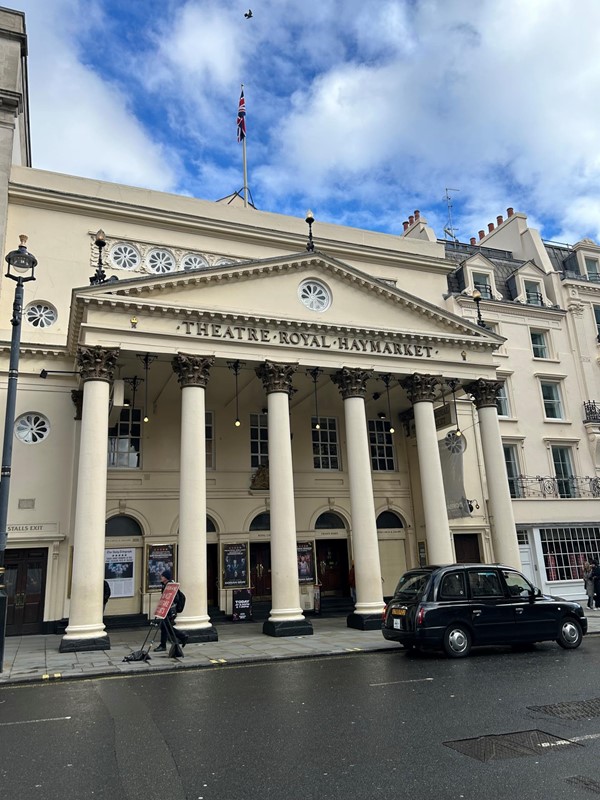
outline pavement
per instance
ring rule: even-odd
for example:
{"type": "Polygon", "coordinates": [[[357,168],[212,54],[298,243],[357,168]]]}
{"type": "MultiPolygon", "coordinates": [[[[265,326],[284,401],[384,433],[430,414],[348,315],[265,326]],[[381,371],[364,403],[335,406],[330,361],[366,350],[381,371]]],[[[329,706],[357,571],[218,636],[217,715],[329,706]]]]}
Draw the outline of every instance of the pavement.
{"type": "MultiPolygon", "coordinates": [[[[168,653],[150,651],[151,660],[144,662],[127,662],[124,658],[141,647],[148,628],[139,628],[108,631],[112,649],[92,652],[59,653],[59,647],[62,636],[53,634],[13,637],[6,637],[3,670],[0,674],[0,685],[58,681],[114,675],[130,675],[156,673],[186,669],[211,668],[229,664],[342,655],[350,653],[399,650],[398,646],[385,640],[380,631],[360,631],[346,627],[346,616],[312,617],[313,635],[275,638],[262,634],[262,622],[225,622],[217,624],[218,642],[190,643],[186,646],[183,658],[169,658],[168,653]]],[[[600,634],[600,610],[585,609],[589,634],[600,634]]]]}

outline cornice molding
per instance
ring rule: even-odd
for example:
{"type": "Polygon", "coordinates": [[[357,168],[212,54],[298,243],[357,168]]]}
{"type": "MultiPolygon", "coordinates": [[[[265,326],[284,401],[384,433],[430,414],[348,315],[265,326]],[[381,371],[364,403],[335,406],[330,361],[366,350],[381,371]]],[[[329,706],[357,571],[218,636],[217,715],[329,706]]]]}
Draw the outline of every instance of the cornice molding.
{"type": "MultiPolygon", "coordinates": [[[[279,247],[284,252],[297,252],[304,249],[306,242],[306,231],[295,233],[288,230],[277,230],[264,225],[240,224],[239,219],[230,221],[177,210],[172,211],[117,201],[113,198],[90,197],[11,181],[9,185],[9,201],[18,204],[50,209],[76,210],[79,214],[116,221],[150,224],[154,227],[187,233],[192,232],[196,237],[208,234],[212,237],[225,239],[229,242],[228,253],[232,242],[239,242],[241,246],[240,255],[230,254],[231,258],[241,258],[249,243],[268,246],[272,249],[279,247]]],[[[342,260],[356,259],[381,265],[408,266],[413,269],[449,273],[455,268],[455,264],[445,259],[443,251],[439,258],[411,252],[394,251],[368,243],[350,242],[315,236],[319,250],[342,260]]]]}

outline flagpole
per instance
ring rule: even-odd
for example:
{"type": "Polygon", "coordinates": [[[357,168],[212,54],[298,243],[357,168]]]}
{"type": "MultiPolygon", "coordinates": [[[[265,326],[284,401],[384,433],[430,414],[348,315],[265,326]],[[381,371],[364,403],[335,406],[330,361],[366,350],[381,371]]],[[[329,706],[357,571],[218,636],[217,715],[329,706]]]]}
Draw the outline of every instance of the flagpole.
{"type": "Polygon", "coordinates": [[[247,171],[246,148],[246,139],[244,136],[243,143],[243,179],[244,183],[243,188],[244,206],[247,207],[248,203],[248,188],[247,171]]]}
{"type": "MultiPolygon", "coordinates": [[[[244,207],[247,207],[248,203],[248,191],[247,168],[246,139],[245,134],[242,143],[243,169],[243,191],[244,207]]],[[[243,95],[244,86],[245,85],[241,84],[241,92],[243,95]]]]}

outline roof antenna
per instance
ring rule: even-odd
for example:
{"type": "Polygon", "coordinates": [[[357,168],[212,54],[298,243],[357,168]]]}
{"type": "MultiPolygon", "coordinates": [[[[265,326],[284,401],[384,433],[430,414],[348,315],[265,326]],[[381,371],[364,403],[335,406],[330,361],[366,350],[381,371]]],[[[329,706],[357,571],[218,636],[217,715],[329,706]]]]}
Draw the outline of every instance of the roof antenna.
{"type": "Polygon", "coordinates": [[[445,192],[445,196],[448,212],[448,219],[444,230],[445,238],[458,243],[458,239],[455,233],[456,229],[454,227],[452,217],[452,199],[449,193],[459,191],[459,190],[446,187],[445,192]]]}

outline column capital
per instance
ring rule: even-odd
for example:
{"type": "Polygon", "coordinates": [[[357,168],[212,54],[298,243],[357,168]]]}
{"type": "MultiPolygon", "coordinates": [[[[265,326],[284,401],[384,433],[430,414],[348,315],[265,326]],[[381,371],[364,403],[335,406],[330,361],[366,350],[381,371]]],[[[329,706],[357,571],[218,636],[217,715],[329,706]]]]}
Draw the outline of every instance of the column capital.
{"type": "Polygon", "coordinates": [[[178,353],[171,361],[172,368],[176,375],[181,388],[189,386],[197,386],[206,388],[210,375],[210,369],[214,363],[214,357],[210,356],[201,356],[189,355],[178,353]]]}
{"type": "Polygon", "coordinates": [[[497,403],[497,395],[504,381],[479,379],[463,385],[464,391],[472,396],[477,408],[492,407],[496,407],[497,403]]]}
{"type": "Polygon", "coordinates": [[[90,347],[80,346],[77,352],[77,363],[81,376],[82,381],[86,382],[91,380],[108,382],[112,382],[117,359],[119,355],[119,349],[109,349],[98,346],[90,347]]]}
{"type": "Polygon", "coordinates": [[[405,390],[410,401],[413,405],[420,402],[433,402],[436,395],[436,389],[440,382],[438,377],[427,374],[420,374],[416,373],[400,382],[405,390]]]}
{"type": "Polygon", "coordinates": [[[295,391],[292,385],[292,379],[298,365],[266,361],[257,367],[255,371],[261,381],[267,394],[278,392],[284,392],[290,395],[295,391]]]}
{"type": "Polygon", "coordinates": [[[343,368],[332,374],[331,377],[332,382],[337,386],[342,396],[343,400],[353,397],[358,397],[365,398],[366,394],[366,384],[373,373],[369,370],[343,368]]]}

